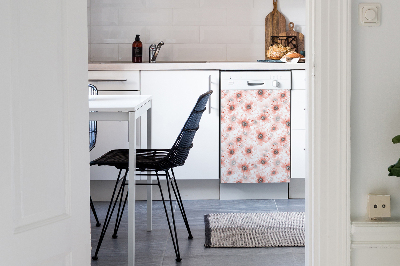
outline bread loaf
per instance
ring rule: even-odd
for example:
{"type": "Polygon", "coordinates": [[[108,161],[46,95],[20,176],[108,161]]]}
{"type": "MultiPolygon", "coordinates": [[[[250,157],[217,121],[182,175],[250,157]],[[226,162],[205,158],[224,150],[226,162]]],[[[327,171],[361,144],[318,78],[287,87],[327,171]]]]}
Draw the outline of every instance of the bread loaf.
{"type": "Polygon", "coordinates": [[[286,54],[285,57],[286,58],[304,58],[304,56],[298,53],[294,52],[290,52],[286,54]]]}

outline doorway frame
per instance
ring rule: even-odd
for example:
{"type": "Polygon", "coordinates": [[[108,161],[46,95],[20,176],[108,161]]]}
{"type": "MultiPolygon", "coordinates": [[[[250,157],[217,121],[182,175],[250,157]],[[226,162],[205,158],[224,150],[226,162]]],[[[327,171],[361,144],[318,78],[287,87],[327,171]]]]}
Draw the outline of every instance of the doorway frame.
{"type": "Polygon", "coordinates": [[[312,266],[321,265],[327,266],[350,265],[350,234],[351,230],[350,207],[350,108],[351,86],[351,0],[306,0],[307,26],[306,58],[308,58],[307,65],[308,102],[307,123],[308,130],[306,156],[307,165],[306,192],[306,265],[312,266]]]}

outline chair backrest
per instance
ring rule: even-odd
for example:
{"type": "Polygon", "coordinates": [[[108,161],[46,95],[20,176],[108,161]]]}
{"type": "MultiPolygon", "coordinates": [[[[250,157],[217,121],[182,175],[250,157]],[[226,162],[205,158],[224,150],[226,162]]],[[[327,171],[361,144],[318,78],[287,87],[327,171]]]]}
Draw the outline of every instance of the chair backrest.
{"type": "Polygon", "coordinates": [[[206,109],[206,104],[209,98],[213,91],[211,90],[199,96],[196,103],[181,131],[170,151],[168,155],[166,156],[165,161],[171,163],[165,168],[171,168],[183,165],[188,157],[189,152],[193,145],[193,141],[195,134],[199,128],[199,123],[203,113],[206,109]]]}
{"type": "MultiPolygon", "coordinates": [[[[89,151],[90,151],[95,147],[97,136],[97,121],[89,121],[89,151]]],[[[98,91],[96,87],[92,84],[88,84],[89,94],[90,95],[98,95],[98,91]]]]}

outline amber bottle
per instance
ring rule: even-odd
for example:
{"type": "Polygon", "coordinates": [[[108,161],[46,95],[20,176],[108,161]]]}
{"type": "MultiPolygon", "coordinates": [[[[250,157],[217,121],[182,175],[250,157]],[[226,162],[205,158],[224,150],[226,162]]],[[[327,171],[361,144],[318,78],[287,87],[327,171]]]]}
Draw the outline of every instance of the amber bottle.
{"type": "Polygon", "coordinates": [[[132,62],[135,63],[142,63],[142,43],[140,40],[140,35],[136,35],[135,41],[132,44],[132,62]]]}

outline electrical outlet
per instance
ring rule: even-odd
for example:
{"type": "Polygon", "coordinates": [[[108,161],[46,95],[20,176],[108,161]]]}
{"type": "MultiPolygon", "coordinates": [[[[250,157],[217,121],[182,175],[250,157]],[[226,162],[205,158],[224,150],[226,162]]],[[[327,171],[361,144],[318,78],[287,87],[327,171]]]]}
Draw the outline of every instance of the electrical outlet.
{"type": "Polygon", "coordinates": [[[370,219],[373,219],[385,217],[391,217],[390,204],[390,195],[379,195],[369,194],[368,197],[368,214],[370,219]]]}

